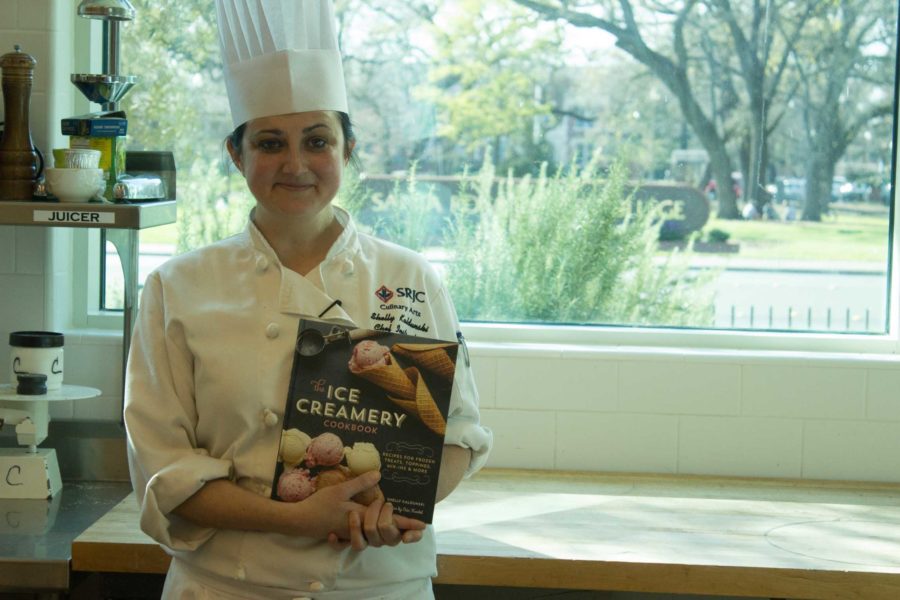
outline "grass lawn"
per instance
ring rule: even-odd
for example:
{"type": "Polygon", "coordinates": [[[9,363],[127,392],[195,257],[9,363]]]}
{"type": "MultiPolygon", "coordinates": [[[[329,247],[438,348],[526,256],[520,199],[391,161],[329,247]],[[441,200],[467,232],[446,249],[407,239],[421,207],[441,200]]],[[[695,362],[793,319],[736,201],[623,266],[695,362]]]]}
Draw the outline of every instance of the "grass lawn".
{"type": "Polygon", "coordinates": [[[805,222],[722,220],[712,217],[703,230],[720,229],[730,234],[729,242],[740,244],[740,250],[736,257],[750,259],[812,260],[886,262],[888,250],[888,237],[889,222],[886,215],[865,215],[836,212],[819,223],[805,222]]]}
{"type": "Polygon", "coordinates": [[[173,246],[177,243],[177,223],[170,224],[141,230],[140,235],[140,241],[143,243],[158,244],[169,244],[173,246]]]}

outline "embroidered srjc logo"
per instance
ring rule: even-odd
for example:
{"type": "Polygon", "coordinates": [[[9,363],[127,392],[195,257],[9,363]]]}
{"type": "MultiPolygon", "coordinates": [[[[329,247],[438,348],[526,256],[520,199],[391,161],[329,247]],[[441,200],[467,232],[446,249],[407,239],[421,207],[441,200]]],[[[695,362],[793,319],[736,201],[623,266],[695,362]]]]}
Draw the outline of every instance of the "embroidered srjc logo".
{"type": "Polygon", "coordinates": [[[387,286],[382,285],[379,289],[375,291],[376,297],[380,299],[384,303],[386,303],[392,299],[394,295],[393,291],[386,287],[387,286]]]}

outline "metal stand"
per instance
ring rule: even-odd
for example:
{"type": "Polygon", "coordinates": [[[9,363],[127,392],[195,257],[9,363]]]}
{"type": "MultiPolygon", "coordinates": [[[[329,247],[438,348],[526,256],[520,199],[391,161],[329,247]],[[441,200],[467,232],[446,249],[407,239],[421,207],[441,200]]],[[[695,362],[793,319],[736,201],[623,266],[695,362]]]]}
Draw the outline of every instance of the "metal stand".
{"type": "MultiPolygon", "coordinates": [[[[127,229],[107,229],[103,231],[106,241],[111,242],[116,249],[123,270],[124,282],[122,369],[122,396],[124,399],[125,376],[130,343],[137,312],[138,303],[137,299],[139,258],[139,230],[127,229]]],[[[124,418],[120,414],[120,420],[124,418]]]]}

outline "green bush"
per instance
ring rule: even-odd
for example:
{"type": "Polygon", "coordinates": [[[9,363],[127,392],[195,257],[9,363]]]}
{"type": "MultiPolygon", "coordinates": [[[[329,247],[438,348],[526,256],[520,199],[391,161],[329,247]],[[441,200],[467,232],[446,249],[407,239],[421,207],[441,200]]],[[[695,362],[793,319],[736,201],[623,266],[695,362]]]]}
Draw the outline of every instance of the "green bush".
{"type": "Polygon", "coordinates": [[[729,239],[731,235],[730,233],[721,229],[715,228],[710,230],[707,234],[707,241],[711,243],[726,243],[729,239]]]}
{"type": "Polygon", "coordinates": [[[714,320],[712,274],[696,275],[688,271],[688,255],[677,252],[658,256],[659,225],[663,220],[657,204],[633,203],[625,190],[627,181],[623,165],[617,162],[604,179],[593,164],[581,170],[572,168],[550,176],[543,170],[537,178],[505,179],[496,184],[492,165],[486,164],[453,201],[453,214],[445,245],[451,256],[447,274],[448,285],[462,319],[488,321],[690,326],[710,326],[714,320]]]}
{"type": "Polygon", "coordinates": [[[178,231],[176,253],[181,253],[191,249],[206,245],[234,234],[242,230],[246,224],[250,210],[255,203],[240,174],[232,173],[223,178],[220,163],[197,158],[192,165],[188,176],[180,180],[178,193],[179,197],[177,223],[178,231]]]}

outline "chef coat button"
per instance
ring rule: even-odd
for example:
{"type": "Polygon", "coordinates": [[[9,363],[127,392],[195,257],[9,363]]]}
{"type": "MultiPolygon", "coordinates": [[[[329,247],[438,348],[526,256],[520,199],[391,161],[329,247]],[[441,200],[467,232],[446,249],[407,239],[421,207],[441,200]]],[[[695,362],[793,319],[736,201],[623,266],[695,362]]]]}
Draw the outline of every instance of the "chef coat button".
{"type": "Polygon", "coordinates": [[[264,412],[264,421],[266,425],[271,427],[277,425],[280,420],[278,415],[272,411],[267,408],[264,412]]]}
{"type": "Polygon", "coordinates": [[[264,256],[259,256],[256,261],[256,269],[258,273],[262,273],[266,271],[269,265],[269,260],[264,256]]]}
{"type": "Polygon", "coordinates": [[[318,581],[312,581],[309,586],[311,591],[321,591],[324,589],[324,585],[322,582],[318,581]]]}
{"type": "Polygon", "coordinates": [[[352,259],[346,258],[343,262],[341,270],[344,275],[352,275],[354,272],[354,265],[352,259]]]}
{"type": "Polygon", "coordinates": [[[271,339],[277,338],[280,332],[280,326],[276,323],[269,323],[266,328],[266,336],[271,339]]]}

